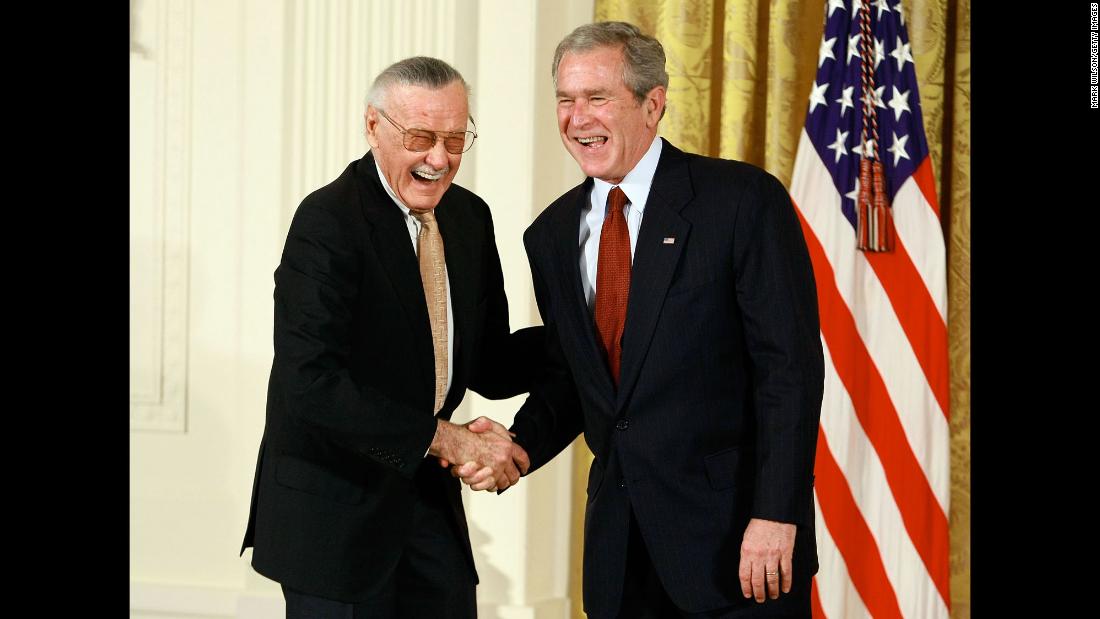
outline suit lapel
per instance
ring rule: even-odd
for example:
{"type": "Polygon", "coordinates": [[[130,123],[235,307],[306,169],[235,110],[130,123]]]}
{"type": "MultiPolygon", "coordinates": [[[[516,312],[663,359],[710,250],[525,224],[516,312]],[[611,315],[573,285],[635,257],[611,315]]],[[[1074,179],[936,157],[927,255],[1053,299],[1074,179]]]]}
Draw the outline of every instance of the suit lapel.
{"type": "Polygon", "coordinates": [[[383,188],[379,179],[373,156],[369,151],[359,162],[357,173],[360,184],[360,200],[363,214],[371,226],[371,242],[379,262],[399,300],[413,337],[415,349],[412,353],[421,369],[421,380],[434,385],[434,349],[432,344],[430,324],[417,260],[403,214],[383,188]]]}
{"type": "Polygon", "coordinates": [[[620,371],[620,382],[615,405],[617,413],[625,405],[637,380],[665,298],[692,225],[680,216],[679,211],[694,195],[683,154],[666,141],[654,177],[635,248],[627,314],[623,337],[623,353],[620,371]],[[663,242],[669,238],[674,240],[670,243],[663,242]]]}
{"type": "Polygon", "coordinates": [[[558,281],[561,287],[560,298],[565,299],[561,314],[568,322],[569,331],[575,333],[583,364],[582,371],[594,381],[598,392],[605,395],[608,408],[613,402],[614,387],[602,353],[595,337],[594,324],[586,303],[581,282],[579,262],[580,258],[579,231],[581,210],[589,196],[593,181],[589,178],[575,190],[577,195],[566,207],[557,211],[553,227],[554,244],[557,258],[554,262],[562,267],[558,281]]]}

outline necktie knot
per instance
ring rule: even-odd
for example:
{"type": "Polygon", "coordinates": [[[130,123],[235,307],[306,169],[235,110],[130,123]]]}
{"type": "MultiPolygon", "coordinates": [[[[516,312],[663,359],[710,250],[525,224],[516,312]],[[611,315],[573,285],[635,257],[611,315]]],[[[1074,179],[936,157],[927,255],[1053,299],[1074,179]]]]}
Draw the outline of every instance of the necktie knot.
{"type": "Polygon", "coordinates": [[[410,210],[410,214],[424,225],[430,226],[434,225],[436,218],[434,213],[434,209],[422,210],[410,210]]]}
{"type": "Polygon", "coordinates": [[[607,205],[607,212],[621,212],[628,202],[628,199],[625,193],[619,186],[614,186],[608,194],[607,205]]]}

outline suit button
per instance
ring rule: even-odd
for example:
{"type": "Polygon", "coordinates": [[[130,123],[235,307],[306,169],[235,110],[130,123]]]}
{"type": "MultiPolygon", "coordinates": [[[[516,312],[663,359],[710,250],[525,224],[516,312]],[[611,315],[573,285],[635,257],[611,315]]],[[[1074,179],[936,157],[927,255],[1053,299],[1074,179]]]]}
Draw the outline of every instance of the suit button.
{"type": "Polygon", "coordinates": [[[619,487],[625,489],[627,485],[625,479],[624,479],[619,482],[619,487]]]}
{"type": "Polygon", "coordinates": [[[616,428],[621,431],[625,431],[628,427],[629,423],[627,419],[621,419],[616,423],[616,428]]]}

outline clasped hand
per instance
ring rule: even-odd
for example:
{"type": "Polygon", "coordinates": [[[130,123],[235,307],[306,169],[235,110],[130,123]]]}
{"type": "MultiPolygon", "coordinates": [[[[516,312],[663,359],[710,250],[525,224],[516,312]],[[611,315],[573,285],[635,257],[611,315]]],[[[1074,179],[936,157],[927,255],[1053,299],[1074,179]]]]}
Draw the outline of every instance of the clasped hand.
{"type": "Polygon", "coordinates": [[[512,441],[513,435],[502,425],[485,417],[481,417],[461,426],[442,421],[437,432],[438,449],[429,450],[431,454],[438,457],[441,467],[451,467],[451,474],[460,479],[474,490],[496,491],[505,489],[517,483],[522,474],[526,474],[531,463],[525,449],[512,441]]]}

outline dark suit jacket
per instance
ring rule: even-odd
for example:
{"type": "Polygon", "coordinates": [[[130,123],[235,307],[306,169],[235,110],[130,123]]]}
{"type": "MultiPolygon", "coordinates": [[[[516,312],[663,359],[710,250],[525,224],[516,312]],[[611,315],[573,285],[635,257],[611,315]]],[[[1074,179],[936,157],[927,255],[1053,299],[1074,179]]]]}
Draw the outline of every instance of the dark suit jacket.
{"type": "Polygon", "coordinates": [[[588,479],[583,573],[585,610],[598,616],[613,615],[620,605],[630,511],[634,514],[658,574],[673,602],[691,612],[747,603],[741,592],[737,574],[742,534],[751,516],[797,524],[794,571],[806,587],[817,568],[812,490],[814,457],[823,387],[823,363],[814,280],[806,246],[786,189],[773,176],[749,164],[687,154],[664,142],[635,248],[618,391],[614,387],[583,296],[579,271],[578,225],[592,182],[590,178],[556,200],[531,224],[524,237],[540,312],[547,329],[547,354],[554,362],[514,420],[515,439],[529,451],[533,471],[558,453],[581,431],[595,456],[588,479]]]}
{"type": "MultiPolygon", "coordinates": [[[[295,213],[275,278],[274,358],[269,383],[266,423],[258,459],[249,520],[242,547],[254,546],[252,565],[258,572],[298,591],[344,602],[358,601],[396,566],[408,534],[413,501],[419,496],[438,496],[446,505],[472,570],[473,563],[458,482],[425,455],[435,433],[433,346],[418,264],[402,214],[381,185],[372,154],[368,153],[332,182],[306,197],[295,213]]],[[[489,208],[478,196],[453,184],[435,209],[450,277],[454,338],[452,387],[439,416],[448,420],[469,387],[490,398],[508,397],[528,390],[528,379],[520,359],[521,336],[509,337],[507,303],[489,208]]],[[[466,569],[441,565],[439,569],[466,569]]]]}

